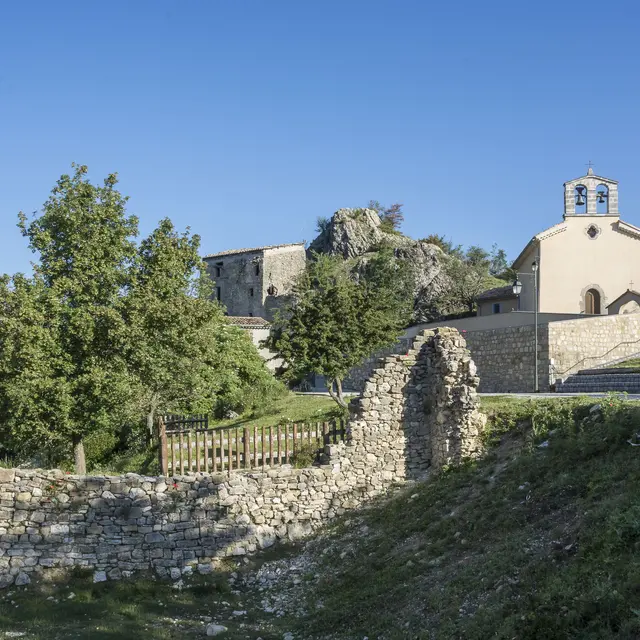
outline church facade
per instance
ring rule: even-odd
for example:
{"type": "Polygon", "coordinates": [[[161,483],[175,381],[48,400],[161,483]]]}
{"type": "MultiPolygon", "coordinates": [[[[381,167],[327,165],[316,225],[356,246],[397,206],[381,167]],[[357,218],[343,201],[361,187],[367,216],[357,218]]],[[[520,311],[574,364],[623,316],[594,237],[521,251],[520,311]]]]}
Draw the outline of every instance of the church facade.
{"type": "Polygon", "coordinates": [[[480,315],[509,312],[513,310],[534,311],[537,278],[538,308],[539,312],[590,315],[622,314],[640,311],[640,294],[634,288],[634,282],[640,289],[640,228],[621,220],[618,206],[618,183],[614,180],[596,175],[590,167],[587,175],[564,183],[564,214],[563,221],[535,235],[528,243],[512,265],[523,288],[517,297],[509,287],[484,293],[478,300],[480,315]]]}

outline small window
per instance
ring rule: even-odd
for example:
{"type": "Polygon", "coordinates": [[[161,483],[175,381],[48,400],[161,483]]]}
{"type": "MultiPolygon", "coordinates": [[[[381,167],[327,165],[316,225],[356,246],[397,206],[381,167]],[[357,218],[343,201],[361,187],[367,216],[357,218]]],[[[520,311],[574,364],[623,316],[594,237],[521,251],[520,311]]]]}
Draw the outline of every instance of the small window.
{"type": "Polygon", "coordinates": [[[260,275],[260,266],[261,265],[257,264],[255,266],[255,274],[256,276],[260,275]]]}
{"type": "Polygon", "coordinates": [[[223,262],[218,262],[215,266],[215,277],[220,277],[222,273],[223,262]]]}
{"type": "Polygon", "coordinates": [[[598,236],[600,232],[599,228],[595,225],[591,225],[587,228],[587,232],[586,232],[590,239],[596,239],[598,236]]]}
{"type": "Polygon", "coordinates": [[[501,311],[501,304],[499,303],[494,303],[493,306],[493,313],[495,314],[499,314],[501,311]]]}
{"type": "Polygon", "coordinates": [[[221,299],[221,287],[216,287],[216,298],[219,302],[221,299]]]}
{"type": "Polygon", "coordinates": [[[249,312],[248,315],[248,317],[253,317],[253,313],[251,312],[249,312]]]}
{"type": "Polygon", "coordinates": [[[254,288],[250,288],[249,291],[250,298],[251,297],[255,296],[254,295],[254,288]]]}

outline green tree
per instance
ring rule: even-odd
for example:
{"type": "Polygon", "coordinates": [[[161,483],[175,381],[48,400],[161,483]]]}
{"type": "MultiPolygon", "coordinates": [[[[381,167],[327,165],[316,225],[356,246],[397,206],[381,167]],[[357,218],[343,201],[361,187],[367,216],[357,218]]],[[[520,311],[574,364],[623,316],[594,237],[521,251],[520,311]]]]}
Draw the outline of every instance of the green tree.
{"type": "Polygon", "coordinates": [[[462,259],[464,255],[462,245],[454,245],[452,240],[447,240],[443,235],[432,234],[421,240],[422,241],[437,246],[445,253],[462,259]]]}
{"type": "Polygon", "coordinates": [[[126,329],[117,308],[135,250],[131,237],[137,230],[137,218],[125,214],[126,199],[114,188],[117,182],[116,175],[109,175],[102,186],[94,186],[85,178],[87,167],[74,165],[75,174],[61,177],[44,206],[42,215],[29,223],[22,212],[19,217],[19,226],[31,249],[39,254],[32,279],[17,277],[4,281],[3,296],[7,302],[2,308],[2,323],[8,323],[0,355],[2,362],[1,394],[5,397],[4,418],[13,435],[34,448],[41,437],[51,447],[73,446],[77,473],[86,473],[84,439],[98,430],[113,430],[129,405],[130,389],[126,363],[121,354],[121,346],[126,338],[126,329]],[[26,380],[41,380],[50,391],[49,396],[38,393],[28,399],[16,388],[26,380]],[[16,319],[29,313],[32,323],[27,333],[16,326],[16,319]],[[36,311],[37,304],[47,309],[46,316],[36,311]],[[35,340],[29,343],[30,332],[35,340]]]}
{"type": "Polygon", "coordinates": [[[40,255],[31,278],[20,275],[0,278],[0,418],[3,446],[17,448],[23,455],[46,454],[48,464],[59,463],[73,450],[77,473],[86,473],[85,443],[108,450],[119,442],[125,426],[141,424],[143,415],[149,428],[158,412],[175,411],[206,412],[229,405],[240,408],[280,391],[245,331],[226,325],[223,308],[211,298],[211,285],[199,255],[199,236],[176,232],[170,220],[163,220],[153,233],[136,247],[137,220],[125,212],[126,199],[115,190],[116,175],[109,175],[102,186],[93,186],[86,177],[87,167],[74,165],[75,174],[61,176],[41,214],[29,223],[21,212],[19,225],[33,251],[40,255]]]}
{"type": "Polygon", "coordinates": [[[399,233],[400,228],[404,220],[404,214],[402,209],[403,205],[399,203],[395,203],[388,207],[384,206],[378,200],[371,200],[366,207],[377,212],[381,220],[381,228],[385,231],[392,233],[399,233]]]}
{"type": "Polygon", "coordinates": [[[199,254],[199,237],[188,233],[179,234],[169,219],[164,219],[150,236],[140,243],[131,272],[129,288],[121,303],[122,314],[128,330],[125,353],[129,371],[136,386],[136,400],[151,433],[156,414],[174,411],[179,407],[193,409],[196,404],[204,412],[211,410],[215,397],[213,378],[215,373],[207,364],[213,344],[211,336],[212,330],[222,325],[223,312],[221,307],[210,299],[211,286],[199,254]]]}
{"type": "Polygon", "coordinates": [[[394,260],[391,253],[381,252],[359,266],[356,272],[351,271],[349,264],[338,257],[316,255],[296,281],[292,292],[293,301],[276,318],[270,336],[264,343],[286,362],[289,379],[297,379],[312,373],[324,375],[327,379],[330,396],[342,407],[346,407],[341,385],[348,371],[376,351],[396,343],[409,319],[411,296],[407,295],[406,285],[409,281],[400,262],[394,260]]]}
{"type": "Polygon", "coordinates": [[[137,386],[136,397],[150,432],[158,414],[176,411],[206,413],[227,408],[243,409],[256,398],[280,391],[246,332],[227,325],[221,305],[211,299],[212,285],[199,254],[200,236],[177,232],[170,220],[164,219],[153,233],[141,243],[138,250],[129,292],[122,302],[123,314],[128,330],[127,363],[137,386]]]}

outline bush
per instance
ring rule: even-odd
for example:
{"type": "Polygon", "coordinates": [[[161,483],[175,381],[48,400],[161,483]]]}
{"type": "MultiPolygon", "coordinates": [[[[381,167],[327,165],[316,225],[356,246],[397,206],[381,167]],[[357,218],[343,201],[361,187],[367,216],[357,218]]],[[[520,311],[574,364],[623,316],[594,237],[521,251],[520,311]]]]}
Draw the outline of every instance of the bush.
{"type": "Polygon", "coordinates": [[[299,448],[297,448],[291,459],[293,467],[298,469],[301,468],[311,467],[316,461],[319,455],[320,449],[316,443],[310,443],[302,443],[299,448]]]}

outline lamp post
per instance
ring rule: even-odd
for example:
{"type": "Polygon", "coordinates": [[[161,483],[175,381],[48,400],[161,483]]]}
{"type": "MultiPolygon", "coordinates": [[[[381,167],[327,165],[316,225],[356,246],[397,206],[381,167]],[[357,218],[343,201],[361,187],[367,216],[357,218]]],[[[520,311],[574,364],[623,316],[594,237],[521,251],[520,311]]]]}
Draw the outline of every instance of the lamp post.
{"type": "MultiPolygon", "coordinates": [[[[531,274],[521,274],[524,275],[532,275],[534,280],[534,368],[534,390],[537,394],[539,391],[538,364],[538,275],[538,264],[536,259],[531,266],[531,274]]],[[[513,292],[518,298],[518,311],[520,311],[520,296],[522,289],[522,283],[516,276],[516,279],[513,283],[512,288],[513,292]]]]}
{"type": "Polygon", "coordinates": [[[538,269],[538,265],[537,260],[534,260],[531,267],[534,278],[534,320],[535,330],[534,328],[535,335],[534,348],[535,352],[534,354],[535,370],[534,374],[535,387],[534,392],[539,393],[538,366],[538,275],[537,277],[538,269]]]}

